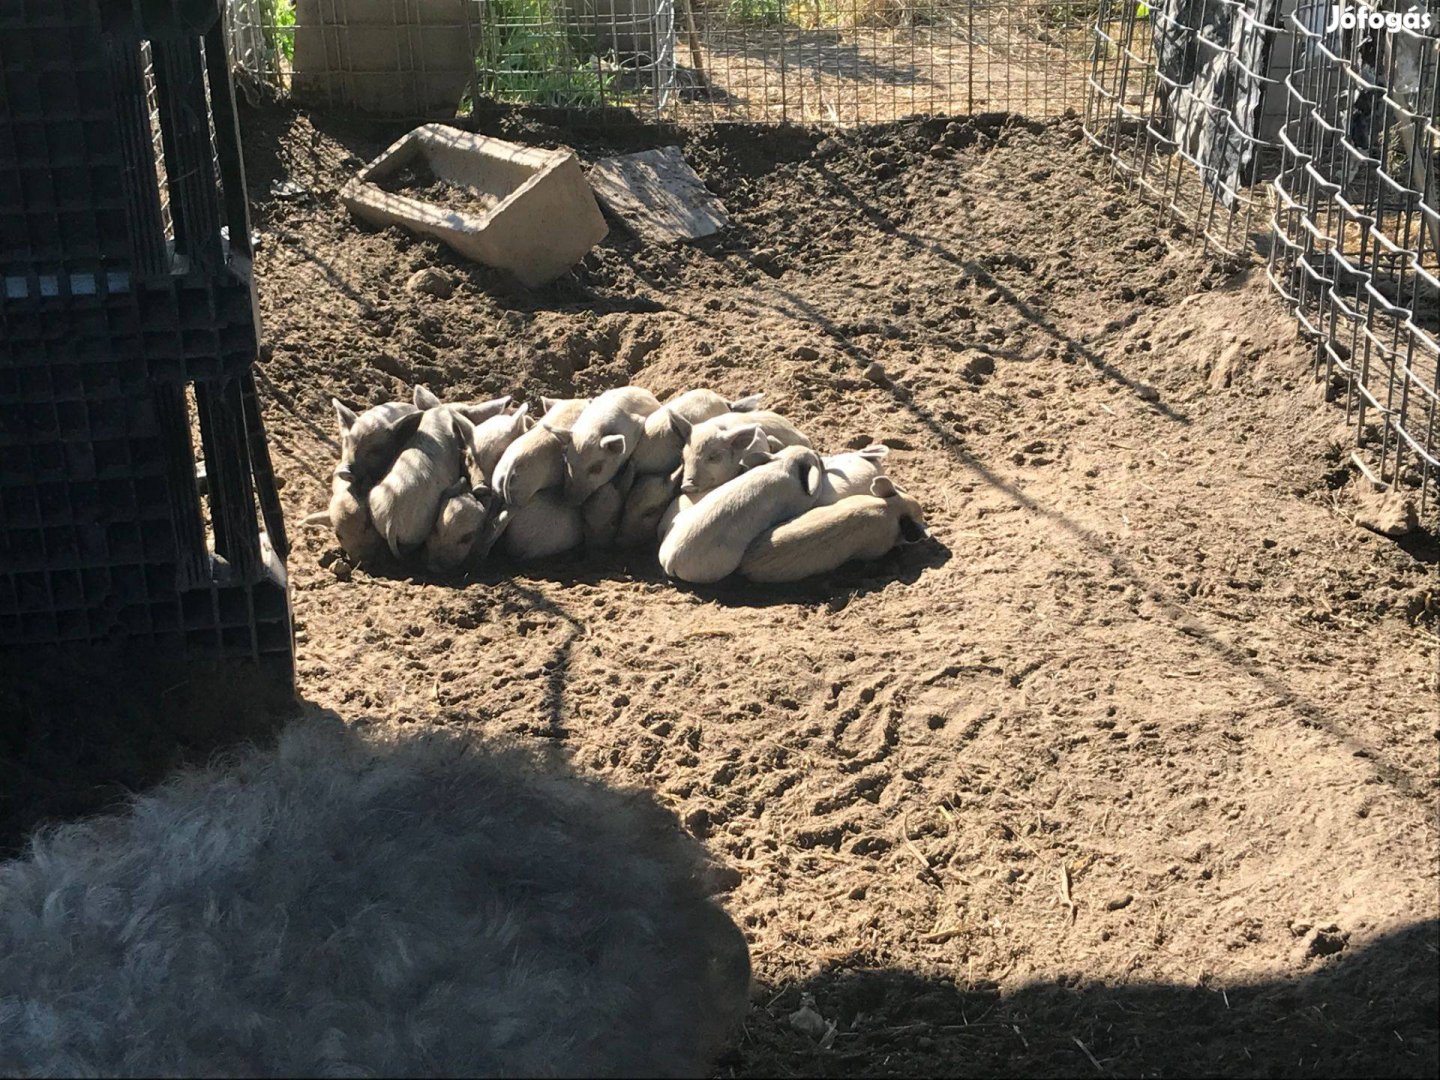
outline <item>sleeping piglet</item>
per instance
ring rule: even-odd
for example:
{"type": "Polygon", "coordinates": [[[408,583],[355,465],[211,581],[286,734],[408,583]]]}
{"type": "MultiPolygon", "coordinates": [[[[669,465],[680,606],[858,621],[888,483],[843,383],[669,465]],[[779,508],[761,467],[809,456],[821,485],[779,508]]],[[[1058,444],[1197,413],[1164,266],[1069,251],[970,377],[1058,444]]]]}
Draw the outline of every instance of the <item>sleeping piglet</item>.
{"type": "Polygon", "coordinates": [[[763,395],[758,393],[730,401],[709,389],[696,389],[678,395],[646,418],[643,435],[631,459],[637,474],[671,474],[681,463],[683,450],[693,426],[728,413],[748,412],[755,409],[763,395]]]}
{"type": "Polygon", "coordinates": [[[583,398],[556,403],[546,413],[540,422],[523,433],[507,446],[496,465],[491,484],[511,509],[523,507],[540,491],[563,484],[565,477],[565,450],[568,443],[568,424],[580,415],[587,403],[583,398]]]}
{"type": "Polygon", "coordinates": [[[443,405],[436,405],[425,409],[418,428],[386,475],[369,493],[368,504],[375,527],[392,553],[399,558],[420,548],[428,537],[449,489],[462,474],[463,448],[473,442],[474,426],[465,416],[443,405]]]}
{"type": "Polygon", "coordinates": [[[691,428],[678,416],[673,421],[687,438],[682,457],[681,491],[692,494],[704,493],[738,476],[742,470],[741,458],[754,442],[756,431],[763,432],[772,451],[789,446],[810,447],[810,440],[784,417],[770,411],[729,412],[691,428]]]}
{"type": "MultiPolygon", "coordinates": [[[[575,505],[580,505],[598,488],[612,478],[628,460],[644,435],[646,418],[660,408],[660,402],[647,390],[632,385],[606,391],[592,400],[569,427],[564,461],[566,497],[575,505]]],[[[552,426],[558,434],[562,434],[557,422],[552,426]]]]}
{"type": "Polygon", "coordinates": [[[819,455],[807,447],[791,446],[769,456],[742,475],[714,489],[689,508],[679,511],[658,550],[661,568],[670,576],[695,584],[719,581],[738,568],[749,544],[764,531],[813,507],[820,490],[823,470],[819,455]]]}
{"type": "Polygon", "coordinates": [[[817,507],[761,533],[749,546],[740,565],[740,573],[751,581],[770,583],[795,581],[808,576],[829,572],[851,559],[872,559],[880,557],[900,542],[915,543],[929,536],[921,507],[883,475],[871,481],[871,494],[847,497],[829,506],[817,507]]]}
{"type": "Polygon", "coordinates": [[[341,451],[336,473],[343,480],[354,481],[358,488],[358,497],[363,498],[371,487],[385,475],[406,442],[419,426],[421,410],[409,402],[389,402],[375,406],[358,415],[339,401],[332,398],[341,438],[341,451]]]}

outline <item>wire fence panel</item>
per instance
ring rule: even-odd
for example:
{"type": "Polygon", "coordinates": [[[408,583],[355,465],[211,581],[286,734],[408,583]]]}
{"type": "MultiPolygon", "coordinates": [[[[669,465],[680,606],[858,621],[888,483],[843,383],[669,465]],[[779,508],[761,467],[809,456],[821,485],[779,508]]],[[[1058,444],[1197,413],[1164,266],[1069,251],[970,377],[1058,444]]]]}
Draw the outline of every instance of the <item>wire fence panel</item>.
{"type": "Polygon", "coordinates": [[[1276,81],[1267,72],[1281,24],[1275,0],[1162,0],[1154,9],[1130,0],[1102,0],[1095,26],[1096,50],[1086,93],[1086,129],[1090,142],[1108,154],[1118,173],[1225,254],[1237,255],[1249,248],[1255,208],[1267,198],[1256,182],[1275,155],[1262,135],[1266,92],[1276,81]]]}
{"type": "Polygon", "coordinates": [[[250,96],[284,92],[313,105],[427,119],[470,110],[477,99],[577,109],[625,107],[651,119],[846,124],[891,121],[905,116],[1010,111],[1046,118],[1078,107],[1084,95],[1096,1],[1002,3],[997,0],[228,0],[227,27],[237,81],[250,96]]]}
{"type": "Polygon", "coordinates": [[[1440,511],[1440,344],[1440,225],[1436,162],[1440,155],[1440,16],[1419,5],[1368,8],[1311,0],[1163,0],[1154,9],[1130,0],[1102,0],[1095,24],[1096,51],[1086,88],[1085,129],[1090,142],[1107,154],[1116,172],[1225,254],[1240,256],[1268,247],[1268,277],[1316,345],[1317,371],[1342,397],[1356,439],[1356,465],[1375,483],[1416,490],[1421,513],[1440,511]]]}
{"type": "Polygon", "coordinates": [[[1328,2],[1300,0],[1291,18],[1294,51],[1285,84],[1286,116],[1280,139],[1283,154],[1276,179],[1270,278],[1317,345],[1317,367],[1341,395],[1357,441],[1356,464],[1375,482],[1419,488],[1421,508],[1435,504],[1440,477],[1440,249],[1440,36],[1433,16],[1429,30],[1395,10],[1389,26],[1340,26],[1328,2]]]}

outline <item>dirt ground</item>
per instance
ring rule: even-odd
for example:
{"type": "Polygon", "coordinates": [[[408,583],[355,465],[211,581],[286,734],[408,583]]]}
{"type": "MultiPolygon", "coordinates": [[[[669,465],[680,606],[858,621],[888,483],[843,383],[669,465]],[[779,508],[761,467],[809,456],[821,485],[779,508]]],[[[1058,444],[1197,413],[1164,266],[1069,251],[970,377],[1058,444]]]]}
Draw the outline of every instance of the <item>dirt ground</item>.
{"type": "Polygon", "coordinates": [[[643,247],[618,228],[568,277],[529,293],[429,242],[353,223],[334,197],[350,170],[400,132],[269,110],[242,114],[255,218],[265,350],[260,388],[295,545],[291,560],[302,697],[360,723],[451,727],[558,747],[579,770],[654,790],[729,870],[726,904],[750,939],[757,980],[752,1012],[716,1075],[1426,1074],[1437,1070],[1437,794],[1437,544],[1429,533],[1394,542],[1354,526],[1348,436],[1259,270],[1220,266],[1110,183],[1072,121],[1040,128],[994,115],[951,128],[952,153],[934,156],[940,120],[858,131],[566,129],[514,115],[488,120],[488,132],[591,154],[678,142],[736,219],[721,237],[671,249],[643,247]],[[802,586],[685,588],[664,580],[652,554],[568,557],[531,569],[497,562],[468,582],[376,577],[339,561],[332,537],[297,524],[325,504],[336,445],[330,395],[359,406],[407,395],[416,380],[452,398],[583,394],[632,380],[663,394],[694,386],[764,394],[828,451],[883,439],[894,477],[924,504],[936,539],[802,586]],[[407,292],[406,278],[433,265],[457,282],[448,300],[407,292]],[[308,194],[271,196],[283,178],[308,194]]]}

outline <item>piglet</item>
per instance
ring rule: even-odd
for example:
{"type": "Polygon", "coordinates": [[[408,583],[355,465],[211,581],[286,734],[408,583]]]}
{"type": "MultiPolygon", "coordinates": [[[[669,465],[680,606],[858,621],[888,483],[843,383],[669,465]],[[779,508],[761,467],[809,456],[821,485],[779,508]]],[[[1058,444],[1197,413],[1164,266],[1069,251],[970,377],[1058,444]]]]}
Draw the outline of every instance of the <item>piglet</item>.
{"type": "Polygon", "coordinates": [[[581,414],[587,403],[584,398],[555,403],[546,413],[540,423],[526,431],[508,445],[497,462],[491,484],[511,509],[525,506],[539,491],[564,484],[565,476],[565,449],[568,444],[568,425],[581,414]]]}
{"type": "Polygon", "coordinates": [[[358,415],[339,401],[332,398],[341,438],[341,451],[336,473],[341,479],[354,482],[359,488],[358,497],[363,498],[370,488],[385,475],[408,439],[414,434],[420,424],[421,410],[409,402],[390,402],[375,406],[358,415]]]}
{"type": "Polygon", "coordinates": [[[556,424],[551,425],[557,434],[568,435],[564,464],[566,497],[575,505],[580,505],[598,488],[612,478],[628,460],[644,435],[646,418],[660,408],[660,402],[647,390],[632,385],[606,391],[591,401],[573,422],[566,433],[556,424]]]}
{"type": "Polygon", "coordinates": [[[549,488],[537,492],[529,501],[517,507],[509,506],[504,510],[503,543],[506,553],[517,560],[539,559],[575,548],[584,541],[584,523],[581,509],[569,503],[558,489],[549,488]]]}
{"type": "Polygon", "coordinates": [[[369,493],[368,503],[374,526],[397,559],[418,550],[427,540],[448,490],[462,474],[463,448],[474,440],[474,426],[466,417],[442,405],[426,408],[419,427],[384,478],[369,493]]]}
{"type": "Polygon", "coordinates": [[[799,515],[814,505],[822,483],[823,468],[819,455],[807,447],[786,447],[737,478],[714,489],[689,508],[679,512],[658,550],[660,565],[667,575],[693,583],[713,583],[735,571],[753,539],[776,524],[799,515]]]}
{"type": "Polygon", "coordinates": [[[616,539],[618,545],[624,547],[638,547],[653,544],[657,541],[658,528],[662,518],[675,498],[678,487],[678,476],[647,474],[636,476],[625,502],[616,539]]]}
{"type": "Polygon", "coordinates": [[[728,413],[750,412],[755,409],[763,395],[758,393],[730,401],[709,389],[696,389],[678,395],[646,418],[643,436],[631,459],[637,474],[671,474],[681,463],[683,449],[693,426],[728,413]]]}
{"type": "Polygon", "coordinates": [[[763,432],[772,451],[791,446],[810,447],[810,440],[784,417],[769,411],[729,412],[691,427],[678,417],[673,421],[687,437],[682,456],[681,492],[696,494],[707,492],[738,476],[742,470],[742,457],[754,441],[757,432],[763,432]]]}
{"type": "Polygon", "coordinates": [[[789,582],[831,571],[852,559],[873,559],[882,556],[898,543],[916,543],[929,536],[921,506],[884,475],[871,480],[870,494],[845,497],[832,505],[815,508],[759,534],[748,547],[739,566],[740,573],[751,581],[769,583],[789,582]]]}
{"type": "Polygon", "coordinates": [[[484,485],[493,487],[495,474],[498,464],[506,449],[529,429],[528,404],[522,404],[517,411],[494,416],[476,424],[474,439],[467,457],[467,466],[472,487],[484,485]]]}
{"type": "Polygon", "coordinates": [[[882,444],[872,444],[858,451],[835,455],[828,455],[823,458],[824,476],[817,506],[830,505],[844,498],[870,493],[872,481],[884,474],[884,459],[889,455],[889,448],[882,444]]]}
{"type": "Polygon", "coordinates": [[[499,537],[502,527],[498,520],[501,508],[499,498],[487,487],[470,488],[466,480],[460,480],[449,490],[425,546],[425,564],[432,573],[448,573],[483,562],[499,537]]]}
{"type": "Polygon", "coordinates": [[[634,471],[628,463],[615,477],[592,492],[581,507],[586,548],[603,549],[612,546],[616,541],[625,502],[634,480],[634,471]]]}

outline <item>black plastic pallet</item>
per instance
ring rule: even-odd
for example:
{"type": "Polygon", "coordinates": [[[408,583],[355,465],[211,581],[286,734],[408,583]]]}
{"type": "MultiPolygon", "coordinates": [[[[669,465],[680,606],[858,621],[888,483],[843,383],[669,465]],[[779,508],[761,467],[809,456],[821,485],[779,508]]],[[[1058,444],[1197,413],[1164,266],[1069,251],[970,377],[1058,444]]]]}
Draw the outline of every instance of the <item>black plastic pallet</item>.
{"type": "Polygon", "coordinates": [[[144,640],[160,651],[264,660],[266,669],[290,671],[293,648],[284,562],[288,549],[252,376],[258,338],[242,165],[218,0],[0,0],[0,514],[0,647],[144,640]],[[205,466],[206,492],[197,487],[196,440],[205,466]]]}

